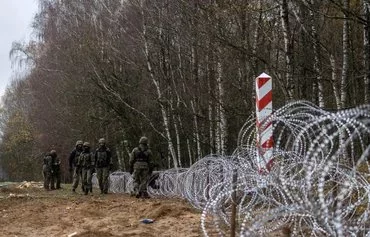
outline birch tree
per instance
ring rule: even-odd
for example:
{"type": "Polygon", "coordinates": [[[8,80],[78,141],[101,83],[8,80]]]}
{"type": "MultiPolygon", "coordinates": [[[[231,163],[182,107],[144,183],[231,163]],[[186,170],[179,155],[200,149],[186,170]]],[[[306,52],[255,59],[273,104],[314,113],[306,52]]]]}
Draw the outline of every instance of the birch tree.
{"type": "Polygon", "coordinates": [[[363,61],[364,69],[364,86],[365,84],[364,91],[364,102],[366,103],[370,103],[370,1],[368,0],[363,0],[363,11],[365,22],[363,28],[363,39],[364,37],[363,44],[363,49],[364,57],[363,61]]]}
{"type": "Polygon", "coordinates": [[[284,47],[285,59],[286,69],[285,73],[286,81],[286,95],[288,100],[292,100],[293,98],[294,87],[293,74],[293,68],[292,61],[293,63],[292,43],[292,39],[290,26],[289,19],[289,14],[288,1],[286,0],[281,0],[280,7],[281,20],[282,24],[284,40],[284,47]]]}
{"type": "Polygon", "coordinates": [[[347,97],[347,87],[348,79],[349,59],[349,17],[347,13],[349,10],[349,0],[343,0],[344,13],[343,28],[342,42],[343,52],[342,72],[341,81],[340,85],[341,85],[340,89],[341,99],[341,108],[345,108],[346,107],[347,97]]]}

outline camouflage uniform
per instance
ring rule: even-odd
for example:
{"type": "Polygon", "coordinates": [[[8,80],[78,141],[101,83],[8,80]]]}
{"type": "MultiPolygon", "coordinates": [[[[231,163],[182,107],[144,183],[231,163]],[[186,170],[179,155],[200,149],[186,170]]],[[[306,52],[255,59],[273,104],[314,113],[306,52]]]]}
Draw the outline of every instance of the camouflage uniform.
{"type": "Polygon", "coordinates": [[[77,166],[82,168],[82,183],[84,188],[84,192],[86,196],[90,190],[91,193],[92,191],[92,173],[94,166],[95,163],[93,154],[90,150],[90,144],[86,141],[83,145],[83,150],[79,157],[78,161],[77,166]]]}
{"type": "Polygon", "coordinates": [[[53,152],[51,152],[51,154],[53,158],[52,168],[53,172],[52,179],[52,188],[60,189],[61,187],[61,171],[60,166],[61,162],[57,155],[55,151],[53,152]],[[55,183],[55,187],[54,185],[55,183]]]}
{"type": "Polygon", "coordinates": [[[99,147],[95,152],[96,168],[98,181],[101,192],[106,194],[108,193],[109,185],[109,171],[112,169],[113,165],[110,149],[105,146],[105,140],[106,139],[103,138],[99,139],[99,147]]]}
{"type": "Polygon", "coordinates": [[[44,158],[43,161],[43,173],[44,183],[44,187],[46,190],[50,190],[51,186],[52,174],[52,159],[53,159],[49,152],[47,153],[44,158]]]}
{"type": "MultiPolygon", "coordinates": [[[[83,150],[82,148],[83,144],[83,141],[80,140],[76,142],[76,146],[74,150],[71,153],[69,157],[69,167],[70,171],[73,171],[73,178],[72,191],[75,192],[75,190],[78,186],[80,178],[82,174],[81,169],[77,164],[79,157],[83,150]]],[[[82,188],[83,193],[84,191],[83,184],[81,186],[82,188]]]]}
{"type": "Polygon", "coordinates": [[[133,149],[130,155],[130,162],[129,160],[130,168],[130,173],[133,173],[134,187],[134,191],[137,198],[141,197],[145,198],[149,197],[147,191],[147,183],[152,171],[153,166],[152,159],[152,153],[148,145],[148,140],[146,137],[142,137],[139,142],[139,146],[133,149]]]}

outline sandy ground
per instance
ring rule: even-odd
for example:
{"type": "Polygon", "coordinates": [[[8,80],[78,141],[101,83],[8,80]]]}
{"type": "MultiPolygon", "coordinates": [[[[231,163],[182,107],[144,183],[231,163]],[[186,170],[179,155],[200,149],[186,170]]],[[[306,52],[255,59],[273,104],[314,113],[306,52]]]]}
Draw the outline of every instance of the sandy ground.
{"type": "Polygon", "coordinates": [[[128,195],[116,194],[103,195],[95,193],[86,196],[81,193],[73,194],[67,185],[61,190],[47,192],[35,185],[20,188],[18,184],[4,187],[0,187],[0,236],[74,236],[85,237],[90,236],[94,237],[109,236],[132,236],[149,237],[153,236],[184,237],[202,236],[200,228],[200,212],[182,200],[154,199],[140,200],[128,195]],[[139,221],[144,218],[150,218],[156,220],[151,224],[144,224],[139,221]]]}

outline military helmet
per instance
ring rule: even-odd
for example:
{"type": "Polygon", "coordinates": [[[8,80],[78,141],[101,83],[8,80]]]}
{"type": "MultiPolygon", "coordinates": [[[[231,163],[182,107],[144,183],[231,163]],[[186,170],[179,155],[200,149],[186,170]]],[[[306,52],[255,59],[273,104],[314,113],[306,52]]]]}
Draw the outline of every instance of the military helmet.
{"type": "Polygon", "coordinates": [[[148,138],[144,136],[140,138],[139,143],[140,144],[148,144],[148,138]]]}
{"type": "Polygon", "coordinates": [[[50,155],[55,155],[56,154],[56,150],[51,150],[50,153],[50,155]]]}
{"type": "Polygon", "coordinates": [[[104,138],[100,138],[99,140],[99,144],[105,144],[105,139],[104,138]]]}
{"type": "Polygon", "coordinates": [[[82,140],[78,140],[76,143],[76,146],[81,145],[83,145],[83,141],[82,140]]]}
{"type": "Polygon", "coordinates": [[[84,142],[83,145],[85,147],[90,147],[90,143],[88,142],[84,142]]]}

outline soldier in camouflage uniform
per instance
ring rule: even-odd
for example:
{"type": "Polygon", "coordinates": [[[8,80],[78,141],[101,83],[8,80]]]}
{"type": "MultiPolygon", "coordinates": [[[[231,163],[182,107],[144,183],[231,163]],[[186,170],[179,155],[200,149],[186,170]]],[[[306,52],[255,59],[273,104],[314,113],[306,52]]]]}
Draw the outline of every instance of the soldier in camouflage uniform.
{"type": "Polygon", "coordinates": [[[87,195],[89,191],[92,192],[92,172],[94,168],[95,163],[94,156],[92,152],[90,152],[90,145],[88,142],[84,142],[83,146],[83,150],[79,157],[77,164],[78,167],[81,167],[82,171],[82,182],[84,189],[84,194],[87,195]]]}
{"type": "Polygon", "coordinates": [[[147,183],[150,176],[153,168],[152,153],[148,145],[148,139],[145,137],[141,137],[139,141],[139,146],[133,149],[130,155],[130,162],[129,160],[130,173],[133,174],[134,186],[134,191],[137,198],[148,198],[149,196],[147,192],[147,183]]]}
{"type": "MultiPolygon", "coordinates": [[[[72,151],[69,157],[69,168],[70,172],[73,172],[73,178],[72,191],[75,192],[75,190],[78,186],[80,178],[82,174],[82,168],[77,165],[77,164],[79,157],[83,150],[83,141],[79,140],[76,143],[75,149],[72,151]]],[[[81,186],[82,188],[83,193],[84,191],[83,182],[81,186]]]]}
{"type": "Polygon", "coordinates": [[[53,159],[50,153],[48,152],[45,156],[43,160],[43,170],[44,186],[45,190],[50,190],[52,186],[51,185],[52,178],[53,172],[52,167],[53,159]]]}
{"type": "Polygon", "coordinates": [[[109,185],[109,171],[112,170],[113,166],[112,158],[110,149],[106,146],[105,140],[106,139],[103,138],[99,139],[99,148],[96,149],[95,154],[97,177],[100,189],[102,194],[106,194],[108,193],[109,185]]]}
{"type": "Polygon", "coordinates": [[[53,172],[52,179],[52,187],[55,187],[56,189],[60,189],[61,187],[61,171],[60,166],[61,162],[55,150],[52,150],[50,154],[52,155],[53,159],[52,168],[53,172]],[[55,183],[55,186],[54,185],[55,183]]]}

